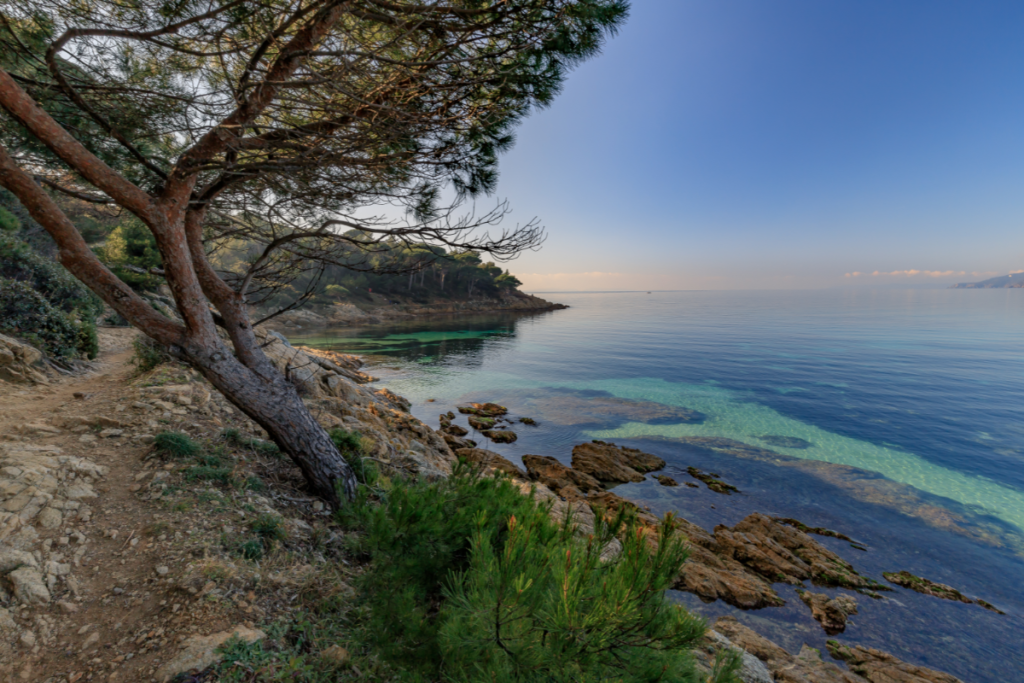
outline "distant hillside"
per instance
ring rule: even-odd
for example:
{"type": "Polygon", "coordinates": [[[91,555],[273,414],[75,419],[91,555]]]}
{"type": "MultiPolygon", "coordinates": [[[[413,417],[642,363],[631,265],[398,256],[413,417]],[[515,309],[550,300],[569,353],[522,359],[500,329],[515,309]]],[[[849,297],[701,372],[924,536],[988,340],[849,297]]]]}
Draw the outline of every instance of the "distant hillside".
{"type": "Polygon", "coordinates": [[[1024,272],[1002,276],[974,283],[958,283],[950,288],[1024,288],[1024,272]]]}

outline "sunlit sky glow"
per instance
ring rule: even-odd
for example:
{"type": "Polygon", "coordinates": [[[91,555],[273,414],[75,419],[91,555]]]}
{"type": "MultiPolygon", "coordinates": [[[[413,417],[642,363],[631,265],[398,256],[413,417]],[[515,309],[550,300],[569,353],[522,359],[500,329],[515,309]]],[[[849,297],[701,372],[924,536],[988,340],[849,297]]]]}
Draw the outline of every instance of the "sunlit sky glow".
{"type": "Polygon", "coordinates": [[[576,70],[552,108],[534,114],[519,130],[517,146],[502,159],[498,196],[510,199],[520,223],[539,215],[550,234],[545,247],[510,264],[529,290],[713,289],[911,286],[934,287],[1004,275],[1024,266],[1024,2],[1006,2],[758,0],[634,0],[631,18],[600,56],[576,70]]]}

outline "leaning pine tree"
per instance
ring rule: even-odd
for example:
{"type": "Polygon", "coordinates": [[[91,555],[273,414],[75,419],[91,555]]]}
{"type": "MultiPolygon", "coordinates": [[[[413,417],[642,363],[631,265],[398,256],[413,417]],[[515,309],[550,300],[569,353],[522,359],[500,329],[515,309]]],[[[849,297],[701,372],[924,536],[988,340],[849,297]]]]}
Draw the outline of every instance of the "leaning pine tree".
{"type": "Polygon", "coordinates": [[[544,235],[534,222],[493,235],[477,228],[497,223],[507,211],[504,204],[481,216],[456,214],[465,199],[494,190],[497,154],[512,143],[511,131],[533,108],[551,103],[570,67],[593,54],[628,13],[625,0],[84,0],[0,1],[0,158],[0,181],[57,242],[61,263],[136,328],[197,369],[294,459],[315,491],[336,507],[355,490],[353,473],[292,386],[262,354],[247,310],[252,290],[279,282],[313,263],[352,264],[354,254],[396,240],[487,252],[501,260],[538,245],[544,235]],[[157,312],[97,259],[53,197],[53,192],[122,208],[153,233],[180,322],[157,312]],[[257,245],[243,272],[218,272],[209,255],[217,238],[257,245]],[[402,220],[387,219],[385,210],[397,205],[407,209],[402,220]],[[216,331],[225,328],[230,345],[216,331]]]}

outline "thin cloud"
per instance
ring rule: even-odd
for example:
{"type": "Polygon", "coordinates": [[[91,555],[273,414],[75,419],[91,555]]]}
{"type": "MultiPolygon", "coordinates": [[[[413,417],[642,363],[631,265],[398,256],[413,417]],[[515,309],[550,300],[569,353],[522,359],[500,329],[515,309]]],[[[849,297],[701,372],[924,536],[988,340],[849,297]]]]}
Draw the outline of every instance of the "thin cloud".
{"type": "Polygon", "coordinates": [[[914,277],[921,276],[934,278],[938,278],[967,275],[967,271],[958,271],[950,270],[944,271],[908,269],[910,270],[897,270],[885,272],[876,270],[870,273],[855,271],[844,274],[846,278],[869,277],[914,277]]]}

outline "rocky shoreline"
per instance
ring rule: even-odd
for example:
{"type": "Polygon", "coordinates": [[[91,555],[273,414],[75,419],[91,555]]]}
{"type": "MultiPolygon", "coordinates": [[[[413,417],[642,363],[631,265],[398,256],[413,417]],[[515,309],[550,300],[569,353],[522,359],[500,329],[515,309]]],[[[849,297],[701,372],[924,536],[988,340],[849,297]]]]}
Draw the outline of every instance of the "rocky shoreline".
{"type": "MultiPolygon", "coordinates": [[[[136,523],[179,492],[199,469],[151,460],[154,433],[168,428],[211,440],[227,425],[236,430],[238,443],[258,444],[264,434],[187,368],[134,379],[127,367],[125,344],[110,340],[111,330],[102,337],[107,350],[121,349],[116,368],[118,380],[73,380],[86,389],[71,393],[70,379],[49,375],[38,359],[14,339],[0,338],[4,407],[13,422],[0,425],[0,603],[0,662],[24,658],[30,680],[79,680],[75,672],[124,671],[127,680],[159,680],[212,663],[212,642],[236,632],[262,638],[253,619],[275,615],[275,605],[287,604],[288,582],[264,594],[251,591],[221,605],[216,619],[206,618],[204,595],[221,587],[207,579],[211,560],[235,527],[228,509],[223,522],[173,520],[188,533],[161,534],[160,520],[146,543],[137,546],[136,523]],[[141,611],[128,641],[116,634],[121,623],[96,628],[85,621],[110,620],[111,606],[123,602],[141,611]],[[170,604],[186,606],[167,633],[150,625],[170,604]],[[125,562],[140,564],[134,576],[105,586],[106,572],[123,575],[125,562]],[[76,653],[72,673],[51,654],[55,648],[76,653]],[[35,400],[63,391],[66,395],[45,411],[35,400]],[[118,499],[125,516],[119,538],[116,522],[118,499]],[[160,648],[177,652],[169,660],[160,648]],[[205,658],[189,657],[198,648],[205,658]],[[134,452],[130,462],[118,458],[134,452]]],[[[467,438],[469,431],[453,423],[454,413],[443,414],[437,431],[409,414],[409,402],[385,389],[375,390],[356,356],[295,347],[277,333],[262,331],[259,337],[268,357],[299,386],[309,407],[325,427],[339,427],[362,434],[364,452],[391,476],[446,478],[460,458],[512,479],[522,491],[549,505],[555,520],[571,514],[578,534],[592,532],[597,516],[609,517],[624,509],[634,514],[649,543],[656,546],[666,523],[689,539],[690,557],[680,569],[675,587],[708,602],[719,600],[743,609],[769,608],[784,602],[772,584],[801,586],[800,599],[829,635],[841,633],[861,598],[876,599],[893,588],[862,575],[849,562],[816,541],[812,535],[843,536],[799,522],[752,513],[734,526],[717,525],[711,532],[678,516],[661,519],[608,489],[616,484],[655,476],[666,463],[652,454],[599,441],[575,445],[569,466],[551,456],[525,455],[522,468],[467,438]],[[806,589],[808,584],[848,591],[832,597],[806,589]]],[[[959,683],[955,677],[901,661],[889,653],[829,640],[830,661],[809,646],[794,655],[735,620],[724,616],[711,625],[701,655],[709,666],[722,648],[741,650],[745,664],[741,680],[751,683],[959,683]]],[[[314,538],[313,526],[326,522],[324,506],[292,486],[288,493],[232,493],[240,508],[264,509],[286,520],[296,539],[314,538]]],[[[516,422],[502,406],[484,403],[461,406],[483,437],[498,441],[516,422]]],[[[256,452],[234,466],[283,482],[296,477],[288,462],[261,458],[256,452]]],[[[969,602],[952,589],[920,578],[888,580],[937,597],[969,602]]],[[[732,488],[710,472],[689,474],[723,496],[732,488]]],[[[240,576],[249,570],[234,563],[227,575],[240,576]]],[[[610,559],[619,549],[609,546],[605,552],[610,559]]]]}

